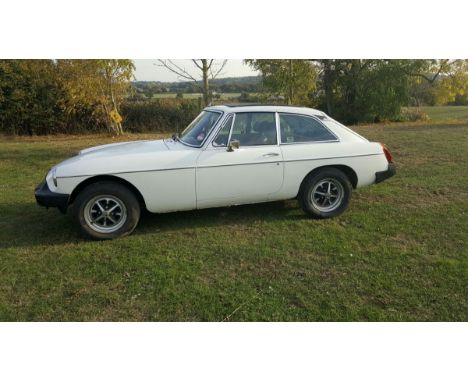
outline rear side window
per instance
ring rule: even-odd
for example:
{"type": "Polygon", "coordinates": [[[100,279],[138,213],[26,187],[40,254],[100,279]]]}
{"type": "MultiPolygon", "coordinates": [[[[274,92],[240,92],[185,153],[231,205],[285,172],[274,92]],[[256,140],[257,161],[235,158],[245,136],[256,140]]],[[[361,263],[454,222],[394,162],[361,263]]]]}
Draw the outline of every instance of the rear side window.
{"type": "Polygon", "coordinates": [[[289,114],[279,114],[280,122],[281,143],[296,143],[311,142],[332,141],[336,141],[337,137],[333,134],[321,123],[312,117],[289,114]]]}

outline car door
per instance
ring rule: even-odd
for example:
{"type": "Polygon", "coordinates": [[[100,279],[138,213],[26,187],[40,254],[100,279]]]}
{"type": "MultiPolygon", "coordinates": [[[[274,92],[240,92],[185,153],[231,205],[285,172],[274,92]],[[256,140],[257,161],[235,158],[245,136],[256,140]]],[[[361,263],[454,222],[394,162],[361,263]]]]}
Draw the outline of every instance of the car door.
{"type": "Polygon", "coordinates": [[[196,180],[197,208],[202,208],[236,204],[252,203],[271,200],[273,196],[281,187],[283,180],[283,167],[282,154],[278,144],[276,113],[256,112],[243,112],[229,115],[216,136],[199,156],[196,168],[196,180]],[[229,142],[234,140],[239,141],[241,147],[228,151],[229,142]]]}

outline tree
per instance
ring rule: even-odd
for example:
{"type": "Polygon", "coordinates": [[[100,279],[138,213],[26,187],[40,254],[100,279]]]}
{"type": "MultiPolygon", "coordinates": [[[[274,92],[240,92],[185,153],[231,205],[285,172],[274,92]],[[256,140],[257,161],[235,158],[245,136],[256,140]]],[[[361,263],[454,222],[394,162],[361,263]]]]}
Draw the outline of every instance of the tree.
{"type": "Polygon", "coordinates": [[[0,60],[0,131],[12,134],[43,134],[62,131],[65,125],[63,114],[60,106],[64,93],[56,74],[56,68],[53,60],[0,60]]]}
{"type": "Polygon", "coordinates": [[[262,73],[263,85],[266,90],[275,95],[284,96],[288,104],[307,104],[309,95],[316,87],[317,74],[315,69],[310,60],[295,60],[291,59],[285,60],[278,60],[248,59],[244,61],[253,68],[262,73]]]}
{"type": "Polygon", "coordinates": [[[94,109],[93,116],[100,121],[106,124],[108,130],[118,135],[123,134],[122,119],[120,115],[120,107],[123,100],[128,97],[131,91],[131,86],[130,81],[133,77],[133,71],[135,68],[132,61],[127,59],[105,60],[97,59],[99,60],[58,60],[57,64],[59,69],[60,77],[67,95],[64,107],[69,113],[73,113],[80,107],[91,107],[94,109]]]}
{"type": "MultiPolygon", "coordinates": [[[[326,109],[328,114],[349,123],[354,123],[362,121],[376,121],[388,119],[399,119],[401,107],[409,103],[411,83],[416,76],[422,76],[427,65],[424,60],[362,60],[358,59],[342,60],[325,59],[323,60],[313,60],[319,70],[319,103],[326,109]]],[[[428,77],[430,81],[433,77],[428,77]]]]}
{"type": "Polygon", "coordinates": [[[431,105],[443,105],[454,102],[463,98],[468,91],[468,60],[430,59],[432,60],[405,60],[410,68],[404,67],[402,69],[405,74],[411,77],[410,96],[411,94],[412,104],[419,106],[424,104],[431,105]]]}
{"type": "Polygon", "coordinates": [[[210,105],[212,98],[212,94],[210,90],[210,79],[215,79],[223,70],[228,60],[222,60],[222,62],[217,62],[217,60],[211,59],[191,59],[192,62],[201,73],[201,78],[190,74],[186,69],[179,65],[173,60],[157,60],[160,62],[160,66],[164,67],[177,75],[181,78],[194,82],[198,88],[202,91],[204,104],[206,106],[210,105]]]}
{"type": "Polygon", "coordinates": [[[468,60],[455,60],[450,62],[440,76],[434,87],[434,98],[435,104],[444,105],[455,102],[455,100],[465,98],[468,93],[468,60]]]}

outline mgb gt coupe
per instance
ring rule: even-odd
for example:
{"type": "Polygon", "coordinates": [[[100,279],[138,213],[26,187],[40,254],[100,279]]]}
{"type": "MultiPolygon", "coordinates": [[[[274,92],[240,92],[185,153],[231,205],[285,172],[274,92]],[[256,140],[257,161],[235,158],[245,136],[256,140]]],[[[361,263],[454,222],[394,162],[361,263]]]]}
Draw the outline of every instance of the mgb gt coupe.
{"type": "Polygon", "coordinates": [[[96,239],[111,239],[130,234],[138,223],[142,209],[157,213],[265,202],[297,198],[302,209],[309,215],[316,218],[330,218],[340,214],[348,207],[353,189],[380,182],[394,175],[395,169],[391,153],[385,145],[369,141],[322,112],[314,109],[299,107],[252,105],[225,105],[205,108],[181,134],[168,139],[115,143],[84,149],[77,155],[53,167],[34,192],[39,205],[57,208],[64,213],[68,210],[85,233],[96,239]]]}

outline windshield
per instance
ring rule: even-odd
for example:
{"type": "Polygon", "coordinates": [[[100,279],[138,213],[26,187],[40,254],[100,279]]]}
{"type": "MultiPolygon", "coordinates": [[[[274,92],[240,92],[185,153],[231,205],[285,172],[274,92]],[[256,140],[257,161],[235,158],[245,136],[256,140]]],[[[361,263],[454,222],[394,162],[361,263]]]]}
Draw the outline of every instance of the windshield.
{"type": "Polygon", "coordinates": [[[200,147],[203,143],[220,117],[222,113],[218,112],[210,111],[202,111],[190,124],[181,134],[179,138],[182,142],[192,146],[200,147]]]}

